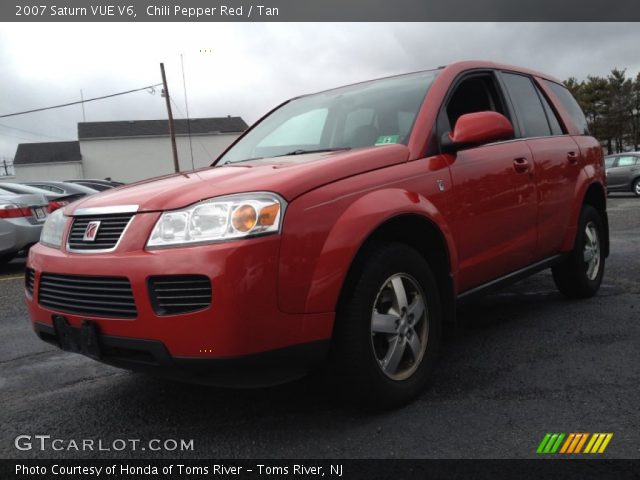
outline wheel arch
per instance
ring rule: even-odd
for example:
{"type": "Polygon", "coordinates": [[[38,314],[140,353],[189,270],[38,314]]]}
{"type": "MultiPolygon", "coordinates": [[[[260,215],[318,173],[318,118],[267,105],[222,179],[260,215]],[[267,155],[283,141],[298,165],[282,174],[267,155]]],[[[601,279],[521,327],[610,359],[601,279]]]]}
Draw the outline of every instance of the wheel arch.
{"type": "Polygon", "coordinates": [[[605,229],[604,248],[605,257],[609,255],[609,233],[608,218],[606,208],[606,201],[607,195],[606,188],[601,181],[583,170],[579,176],[574,192],[573,199],[573,205],[569,222],[563,241],[560,248],[560,252],[570,252],[574,247],[576,239],[580,214],[584,205],[591,205],[601,214],[605,229]]]}
{"type": "Polygon", "coordinates": [[[600,214],[603,221],[605,232],[603,243],[604,255],[605,257],[609,255],[610,246],[609,237],[609,230],[608,217],[606,207],[606,191],[604,186],[598,182],[594,182],[589,185],[585,193],[583,200],[582,205],[589,205],[596,209],[600,214]]]}
{"type": "Polygon", "coordinates": [[[370,232],[368,236],[362,241],[353,258],[341,288],[336,307],[337,312],[348,296],[368,255],[376,246],[389,243],[402,243],[414,248],[427,262],[436,276],[436,281],[440,287],[439,294],[445,322],[453,322],[455,318],[455,290],[453,276],[454,271],[452,253],[444,234],[438,225],[429,217],[416,213],[401,213],[387,219],[370,232]]]}

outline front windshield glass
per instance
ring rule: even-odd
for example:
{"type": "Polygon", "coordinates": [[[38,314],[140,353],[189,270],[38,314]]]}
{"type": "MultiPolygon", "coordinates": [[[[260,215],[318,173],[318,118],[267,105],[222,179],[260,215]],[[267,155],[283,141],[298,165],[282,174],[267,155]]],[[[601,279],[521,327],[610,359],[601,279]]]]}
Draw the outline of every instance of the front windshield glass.
{"type": "Polygon", "coordinates": [[[246,160],[321,151],[349,149],[407,142],[417,114],[428,90],[439,71],[434,70],[378,80],[340,88],[295,99],[282,106],[259,123],[223,156],[217,164],[235,163],[246,160]]]}

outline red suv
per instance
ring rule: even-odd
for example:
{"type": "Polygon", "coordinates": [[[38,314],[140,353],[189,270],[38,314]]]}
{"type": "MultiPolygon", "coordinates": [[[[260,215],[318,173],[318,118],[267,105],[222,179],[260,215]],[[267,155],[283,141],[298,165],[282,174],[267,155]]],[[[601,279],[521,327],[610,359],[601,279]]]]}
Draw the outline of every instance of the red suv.
{"type": "Polygon", "coordinates": [[[347,390],[364,401],[384,406],[397,405],[417,395],[427,380],[445,322],[454,322],[458,300],[550,267],[559,290],[570,297],[594,296],[600,285],[609,246],[603,156],[599,143],[588,135],[585,116],[561,82],[541,73],[488,62],[464,62],[437,69],[376,80],[291,99],[267,114],[220,156],[210,168],[153,179],[96,194],[50,215],[39,244],[30,250],[26,280],[27,303],[36,333],[44,340],[113,365],[150,371],[189,381],[223,384],[274,384],[304,375],[312,365],[323,361],[347,390]]]}

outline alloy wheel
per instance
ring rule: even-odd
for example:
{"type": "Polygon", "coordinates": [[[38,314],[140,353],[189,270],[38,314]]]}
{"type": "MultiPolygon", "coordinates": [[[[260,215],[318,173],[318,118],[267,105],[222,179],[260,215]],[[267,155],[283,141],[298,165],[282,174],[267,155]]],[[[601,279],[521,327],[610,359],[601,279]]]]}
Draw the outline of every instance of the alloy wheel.
{"type": "Polygon", "coordinates": [[[412,277],[403,273],[398,273],[388,278],[383,284],[376,297],[371,318],[371,334],[373,350],[379,366],[384,374],[392,380],[403,380],[409,378],[418,368],[425,354],[427,343],[429,327],[429,318],[425,295],[417,281],[412,277]]]}
{"type": "Polygon", "coordinates": [[[600,245],[598,232],[594,222],[590,221],[585,225],[585,243],[583,257],[586,268],[586,274],[588,279],[592,281],[595,280],[598,274],[601,260],[600,245]]]}

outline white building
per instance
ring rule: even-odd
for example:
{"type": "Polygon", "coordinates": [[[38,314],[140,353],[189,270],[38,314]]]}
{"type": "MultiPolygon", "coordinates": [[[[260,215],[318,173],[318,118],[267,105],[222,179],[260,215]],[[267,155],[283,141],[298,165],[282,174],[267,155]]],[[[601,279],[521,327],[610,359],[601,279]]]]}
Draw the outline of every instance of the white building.
{"type": "MultiPolygon", "coordinates": [[[[14,161],[15,176],[10,181],[61,180],[80,178],[109,178],[126,183],[175,172],[167,120],[139,120],[137,121],[87,122],[78,124],[78,142],[56,142],[19,144],[14,161]]],[[[229,116],[220,118],[176,119],[174,123],[180,170],[184,171],[207,166],[248,127],[242,118],[229,116]]]]}

